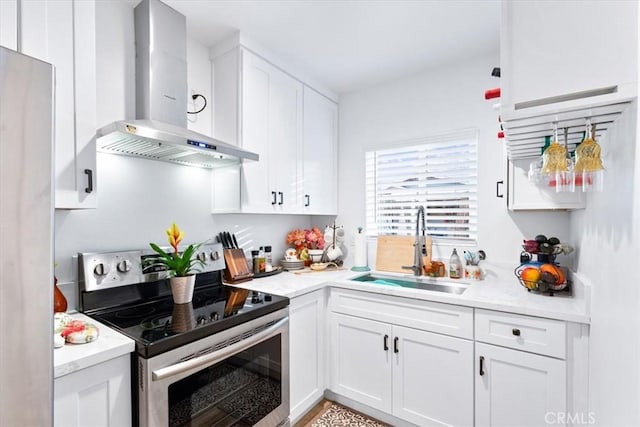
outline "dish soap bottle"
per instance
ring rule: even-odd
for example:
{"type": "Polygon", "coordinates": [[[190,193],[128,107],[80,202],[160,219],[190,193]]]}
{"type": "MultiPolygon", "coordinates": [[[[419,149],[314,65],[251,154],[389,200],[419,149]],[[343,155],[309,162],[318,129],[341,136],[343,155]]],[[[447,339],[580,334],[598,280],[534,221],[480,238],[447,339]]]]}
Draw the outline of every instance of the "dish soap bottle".
{"type": "Polygon", "coordinates": [[[462,264],[458,254],[456,248],[454,248],[450,259],[449,268],[449,277],[453,279],[460,279],[462,276],[462,264]]]}

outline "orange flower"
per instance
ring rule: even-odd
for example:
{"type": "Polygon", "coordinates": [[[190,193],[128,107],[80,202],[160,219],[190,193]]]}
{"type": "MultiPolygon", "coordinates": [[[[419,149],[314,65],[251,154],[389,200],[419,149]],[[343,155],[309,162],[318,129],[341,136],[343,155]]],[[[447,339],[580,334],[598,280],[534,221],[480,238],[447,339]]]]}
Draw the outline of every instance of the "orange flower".
{"type": "Polygon", "coordinates": [[[169,244],[173,247],[176,254],[178,253],[178,245],[182,240],[184,236],[184,232],[179,229],[175,222],[171,227],[165,231],[168,237],[169,244]]]}

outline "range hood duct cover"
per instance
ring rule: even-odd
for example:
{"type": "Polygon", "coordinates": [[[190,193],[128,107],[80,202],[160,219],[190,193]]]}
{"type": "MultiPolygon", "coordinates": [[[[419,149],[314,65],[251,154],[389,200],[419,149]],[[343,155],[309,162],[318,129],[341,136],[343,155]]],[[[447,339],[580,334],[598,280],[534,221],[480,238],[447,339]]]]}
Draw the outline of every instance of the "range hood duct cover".
{"type": "Polygon", "coordinates": [[[134,8],[136,52],[136,120],[115,122],[98,130],[97,147],[99,151],[147,158],[186,165],[213,168],[237,163],[243,160],[259,160],[258,155],[229,144],[187,129],[187,97],[186,18],[175,10],[158,0],[144,0],[134,8]]]}

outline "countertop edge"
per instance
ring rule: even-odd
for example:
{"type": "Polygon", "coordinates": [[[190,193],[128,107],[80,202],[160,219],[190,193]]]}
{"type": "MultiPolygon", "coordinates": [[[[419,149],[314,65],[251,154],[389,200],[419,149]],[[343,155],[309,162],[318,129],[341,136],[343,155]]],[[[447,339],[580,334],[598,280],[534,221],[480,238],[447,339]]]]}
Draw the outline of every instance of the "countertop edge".
{"type": "Polygon", "coordinates": [[[53,367],[54,379],[82,370],[133,352],[135,348],[135,344],[133,340],[99,322],[80,313],[70,313],[69,315],[75,319],[80,320],[84,320],[97,326],[100,334],[98,339],[93,342],[85,344],[66,344],[62,347],[57,349],[53,349],[53,356],[54,362],[53,367]]]}
{"type": "MultiPolygon", "coordinates": [[[[573,278],[580,287],[571,297],[563,296],[547,296],[528,292],[516,283],[495,278],[490,278],[469,284],[469,289],[462,295],[456,295],[403,288],[381,286],[349,280],[363,273],[346,270],[323,273],[309,273],[305,274],[285,273],[273,277],[245,282],[237,285],[239,287],[294,298],[320,289],[333,287],[436,302],[552,319],[585,324],[590,324],[589,305],[589,287],[583,278],[577,276],[573,278]]],[[[372,272],[374,273],[389,274],[385,272],[372,272]]]]}

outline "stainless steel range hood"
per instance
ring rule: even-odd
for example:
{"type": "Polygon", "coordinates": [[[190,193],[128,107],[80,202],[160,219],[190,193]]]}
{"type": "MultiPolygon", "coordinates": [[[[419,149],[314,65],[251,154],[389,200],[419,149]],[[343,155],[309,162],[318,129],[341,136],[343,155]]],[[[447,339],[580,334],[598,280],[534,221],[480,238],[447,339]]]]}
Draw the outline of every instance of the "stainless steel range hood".
{"type": "Polygon", "coordinates": [[[187,90],[186,35],[186,18],[159,0],[144,0],[134,8],[136,52],[136,120],[117,121],[99,129],[97,143],[98,151],[139,157],[207,168],[236,164],[243,160],[259,160],[259,155],[187,129],[187,90]]]}

